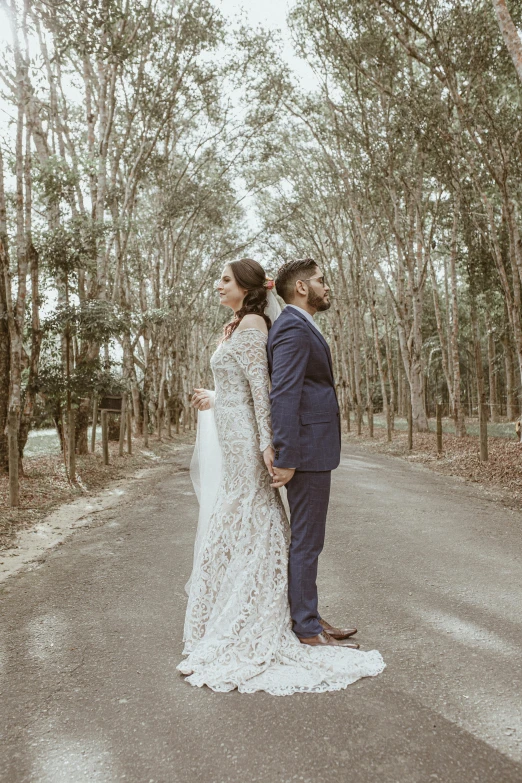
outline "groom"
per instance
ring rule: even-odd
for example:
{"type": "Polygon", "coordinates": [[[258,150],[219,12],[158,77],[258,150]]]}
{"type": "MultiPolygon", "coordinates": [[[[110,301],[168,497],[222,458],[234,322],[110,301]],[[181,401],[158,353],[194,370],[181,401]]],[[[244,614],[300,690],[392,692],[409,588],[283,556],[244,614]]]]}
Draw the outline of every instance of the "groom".
{"type": "Polygon", "coordinates": [[[341,439],[339,409],[334,383],[332,361],[329,346],[313,320],[314,314],[330,309],[329,289],[323,273],[312,259],[290,261],[282,266],[276,277],[276,291],[288,305],[269,331],[267,348],[272,387],[270,396],[275,458],[273,463],[274,487],[286,485],[291,517],[291,541],[289,555],[289,600],[294,632],[303,644],[344,646],[356,648],[360,645],[346,641],[357,629],[336,629],[321,618],[318,609],[317,580],[318,558],[323,548],[332,470],[339,466],[341,439]]]}

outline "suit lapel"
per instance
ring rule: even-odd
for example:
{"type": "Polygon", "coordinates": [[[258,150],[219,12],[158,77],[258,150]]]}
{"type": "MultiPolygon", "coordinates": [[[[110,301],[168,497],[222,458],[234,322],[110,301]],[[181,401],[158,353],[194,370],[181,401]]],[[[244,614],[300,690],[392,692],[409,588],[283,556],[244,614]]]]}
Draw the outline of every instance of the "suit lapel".
{"type": "Polygon", "coordinates": [[[322,334],[312,325],[308,319],[297,310],[291,307],[289,308],[285,308],[291,315],[301,319],[307,326],[315,337],[319,340],[326,352],[330,369],[332,380],[333,383],[333,367],[331,353],[329,346],[322,334]]]}

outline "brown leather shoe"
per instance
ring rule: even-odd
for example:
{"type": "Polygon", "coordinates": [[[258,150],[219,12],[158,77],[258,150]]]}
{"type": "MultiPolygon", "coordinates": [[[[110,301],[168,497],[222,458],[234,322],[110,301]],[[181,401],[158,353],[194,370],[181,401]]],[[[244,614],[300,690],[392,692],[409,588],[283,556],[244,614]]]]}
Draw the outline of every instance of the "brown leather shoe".
{"type": "Polygon", "coordinates": [[[350,643],[346,641],[336,639],[324,630],[321,634],[312,637],[304,638],[298,637],[300,642],[312,646],[337,646],[355,649],[359,649],[360,645],[357,643],[350,643]]]}
{"type": "Polygon", "coordinates": [[[321,619],[319,622],[325,631],[331,636],[336,639],[340,640],[349,638],[357,633],[357,628],[353,628],[339,629],[332,626],[327,622],[321,619]]]}

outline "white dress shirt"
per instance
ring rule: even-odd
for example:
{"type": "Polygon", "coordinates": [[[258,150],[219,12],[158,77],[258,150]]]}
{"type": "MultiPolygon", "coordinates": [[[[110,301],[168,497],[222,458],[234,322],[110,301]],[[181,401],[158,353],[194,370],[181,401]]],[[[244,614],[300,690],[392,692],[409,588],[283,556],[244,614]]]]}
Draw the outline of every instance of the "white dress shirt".
{"type": "Polygon", "coordinates": [[[291,304],[287,304],[286,307],[294,308],[295,309],[304,315],[307,319],[321,335],[323,334],[315,322],[312,315],[308,312],[302,308],[296,305],[291,304]]]}

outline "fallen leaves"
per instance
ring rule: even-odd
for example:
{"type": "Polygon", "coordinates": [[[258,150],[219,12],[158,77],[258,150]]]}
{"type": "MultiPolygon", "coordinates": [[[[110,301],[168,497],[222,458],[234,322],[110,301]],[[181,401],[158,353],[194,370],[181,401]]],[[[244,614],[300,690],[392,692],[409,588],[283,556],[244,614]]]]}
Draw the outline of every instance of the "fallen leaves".
{"type": "Polygon", "coordinates": [[[379,428],[374,430],[374,438],[370,439],[368,428],[364,426],[362,435],[358,436],[352,432],[344,435],[346,441],[361,443],[372,450],[403,457],[412,462],[423,464],[437,472],[461,478],[507,494],[506,500],[511,504],[518,505],[522,500],[522,448],[516,440],[499,437],[489,437],[488,442],[489,462],[481,462],[479,456],[479,441],[477,436],[467,436],[460,438],[452,434],[444,433],[443,440],[443,454],[437,455],[436,436],[435,432],[423,433],[415,433],[413,437],[413,452],[407,450],[407,432],[394,432],[392,443],[387,443],[385,430],[379,428]]]}

